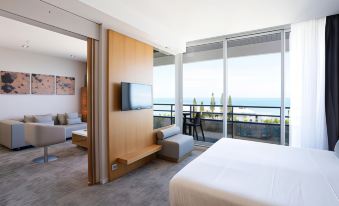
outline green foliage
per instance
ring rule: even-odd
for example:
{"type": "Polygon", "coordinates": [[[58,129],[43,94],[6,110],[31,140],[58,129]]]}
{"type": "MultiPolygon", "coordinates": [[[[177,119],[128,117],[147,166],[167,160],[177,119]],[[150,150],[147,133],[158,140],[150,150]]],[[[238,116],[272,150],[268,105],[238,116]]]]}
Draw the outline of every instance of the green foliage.
{"type": "Polygon", "coordinates": [[[231,106],[232,106],[232,97],[230,95],[228,98],[228,105],[231,106]]]}
{"type": "Polygon", "coordinates": [[[249,120],[247,116],[245,116],[243,120],[243,122],[249,122],[249,120]]]}
{"type": "Polygon", "coordinates": [[[272,119],[266,119],[262,122],[269,124],[280,124],[280,119],[276,118],[272,119]]]}
{"type": "Polygon", "coordinates": [[[197,105],[197,101],[195,97],[194,97],[193,101],[193,105],[197,105]]]}
{"type": "Polygon", "coordinates": [[[193,110],[195,113],[196,109],[197,101],[195,97],[194,96],[193,103],[194,107],[193,105],[193,110]]]}
{"type": "Polygon", "coordinates": [[[200,108],[200,112],[204,112],[204,106],[202,105],[204,105],[203,101],[201,101],[200,108]]]}

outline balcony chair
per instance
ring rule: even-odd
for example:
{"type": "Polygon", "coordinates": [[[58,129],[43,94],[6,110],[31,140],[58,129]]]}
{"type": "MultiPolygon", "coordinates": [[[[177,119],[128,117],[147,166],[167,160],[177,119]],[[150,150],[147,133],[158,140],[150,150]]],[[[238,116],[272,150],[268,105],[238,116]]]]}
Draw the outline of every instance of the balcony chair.
{"type": "Polygon", "coordinates": [[[199,136],[198,137],[197,127],[200,127],[202,133],[203,141],[205,141],[204,131],[203,130],[201,118],[201,113],[199,112],[197,113],[195,113],[195,118],[194,116],[193,121],[186,122],[186,126],[193,127],[193,137],[196,137],[196,140],[198,140],[199,136]]]}

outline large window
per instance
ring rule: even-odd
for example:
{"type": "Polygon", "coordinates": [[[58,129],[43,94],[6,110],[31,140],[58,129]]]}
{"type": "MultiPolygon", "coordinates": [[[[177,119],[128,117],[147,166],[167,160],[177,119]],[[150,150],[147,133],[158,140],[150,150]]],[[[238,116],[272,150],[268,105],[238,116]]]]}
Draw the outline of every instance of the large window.
{"type": "Polygon", "coordinates": [[[184,54],[183,75],[183,114],[184,118],[183,133],[193,135],[196,141],[215,142],[223,137],[223,75],[223,42],[218,42],[216,43],[196,46],[187,48],[187,52],[184,54]]]}
{"type": "Polygon", "coordinates": [[[163,54],[155,51],[154,66],[154,129],[175,123],[175,82],[178,82],[177,99],[180,104],[177,109],[182,111],[183,124],[177,126],[182,126],[184,134],[192,135],[198,144],[204,143],[213,143],[226,136],[226,137],[277,144],[289,144],[290,81],[289,76],[289,31],[281,30],[271,31],[237,37],[228,37],[223,40],[215,41],[211,40],[211,43],[197,44],[191,42],[183,56],[181,74],[180,55],[177,61],[177,68],[174,64],[174,57],[163,54]],[[182,77],[182,87],[180,86],[182,77]]]}
{"type": "Polygon", "coordinates": [[[159,128],[167,126],[174,124],[175,98],[175,73],[174,56],[170,55],[167,55],[157,51],[154,51],[154,58],[153,81],[153,92],[154,114],[154,129],[159,128]]]}
{"type": "Polygon", "coordinates": [[[228,41],[227,45],[228,63],[228,94],[230,100],[228,104],[228,136],[233,138],[264,142],[280,144],[281,138],[280,139],[281,132],[280,128],[281,86],[281,32],[276,33],[242,38],[228,41]]]}

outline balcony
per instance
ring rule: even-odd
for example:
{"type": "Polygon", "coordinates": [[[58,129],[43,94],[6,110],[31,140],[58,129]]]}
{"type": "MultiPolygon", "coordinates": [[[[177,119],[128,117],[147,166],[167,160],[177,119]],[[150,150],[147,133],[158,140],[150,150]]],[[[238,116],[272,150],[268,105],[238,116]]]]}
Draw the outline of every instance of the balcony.
{"type": "MultiPolygon", "coordinates": [[[[232,138],[271,143],[276,144],[280,144],[280,125],[281,109],[280,107],[256,106],[239,106],[234,105],[228,106],[227,129],[227,136],[232,138]]],[[[223,137],[223,116],[222,105],[201,105],[183,104],[183,112],[187,114],[186,121],[190,121],[197,112],[201,112],[202,118],[202,123],[205,136],[205,141],[209,143],[213,143],[223,137]],[[209,111],[203,111],[209,107],[209,111]]],[[[175,104],[154,104],[154,128],[158,128],[174,124],[175,112],[175,104]]],[[[285,135],[286,145],[289,141],[289,115],[285,115],[285,135]]],[[[196,141],[203,141],[200,129],[198,127],[198,133],[199,139],[196,141]]],[[[189,128],[186,128],[186,133],[189,134],[189,128]]],[[[290,108],[286,106],[286,110],[288,112],[290,108]]]]}

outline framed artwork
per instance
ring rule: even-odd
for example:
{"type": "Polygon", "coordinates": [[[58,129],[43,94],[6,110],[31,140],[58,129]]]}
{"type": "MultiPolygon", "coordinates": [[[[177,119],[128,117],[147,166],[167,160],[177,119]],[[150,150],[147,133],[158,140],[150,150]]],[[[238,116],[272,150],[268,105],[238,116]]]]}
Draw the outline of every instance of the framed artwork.
{"type": "Polygon", "coordinates": [[[55,93],[55,76],[53,75],[36,74],[32,74],[31,81],[31,92],[32,94],[41,95],[54,95],[55,93]]]}
{"type": "Polygon", "coordinates": [[[59,95],[75,95],[75,79],[76,78],[72,77],[56,76],[56,94],[59,95]]]}
{"type": "Polygon", "coordinates": [[[0,75],[1,79],[0,84],[0,94],[30,94],[30,74],[28,73],[15,72],[5,71],[0,71],[0,75]]]}

